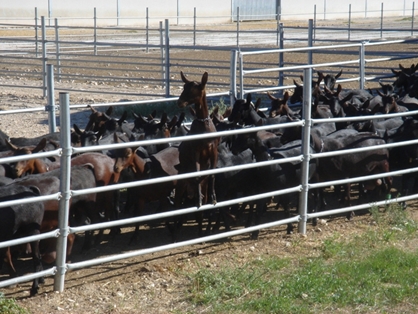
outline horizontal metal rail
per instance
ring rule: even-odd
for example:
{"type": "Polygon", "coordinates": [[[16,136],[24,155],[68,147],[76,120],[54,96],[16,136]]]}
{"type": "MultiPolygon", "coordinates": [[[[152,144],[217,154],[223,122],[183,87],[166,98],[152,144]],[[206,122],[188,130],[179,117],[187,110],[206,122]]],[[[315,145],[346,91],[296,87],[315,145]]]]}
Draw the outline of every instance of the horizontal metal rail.
{"type": "Polygon", "coordinates": [[[2,281],[0,281],[0,288],[6,287],[34,280],[34,279],[43,277],[55,275],[57,270],[55,266],[45,270],[41,271],[33,273],[34,274],[25,275],[2,281]]]}
{"type": "Polygon", "coordinates": [[[175,248],[197,244],[216,240],[221,239],[226,237],[230,237],[252,232],[257,230],[270,228],[278,226],[285,224],[297,222],[299,220],[299,216],[294,216],[294,217],[277,221],[244,228],[231,231],[225,232],[221,234],[206,236],[185,241],[178,242],[170,244],[147,249],[143,249],[131,252],[114,255],[102,258],[99,258],[87,261],[79,262],[75,263],[67,264],[67,268],[70,270],[93,266],[101,264],[134,257],[147,254],[155,253],[160,251],[173,249],[175,248]]]}

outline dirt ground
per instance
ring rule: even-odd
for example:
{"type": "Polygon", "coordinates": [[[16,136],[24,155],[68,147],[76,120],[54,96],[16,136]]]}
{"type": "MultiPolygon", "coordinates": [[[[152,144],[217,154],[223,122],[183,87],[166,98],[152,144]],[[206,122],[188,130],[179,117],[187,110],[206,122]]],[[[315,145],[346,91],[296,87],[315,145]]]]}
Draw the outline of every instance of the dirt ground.
{"type": "MultiPolygon", "coordinates": [[[[212,311],[207,308],[192,308],[186,299],[192,283],[188,275],[203,267],[219,269],[226,265],[238,266],[262,256],[271,255],[296,258],[300,256],[316,256],[325,238],[332,236],[345,237],[362,232],[375,225],[369,214],[355,216],[353,220],[348,221],[343,217],[328,217],[320,220],[316,227],[308,226],[307,235],[294,234],[288,236],[283,226],[261,231],[258,240],[252,240],[249,235],[236,236],[226,240],[200,244],[184,248],[175,249],[68,272],[66,276],[64,293],[53,292],[53,277],[47,278],[36,297],[29,297],[30,283],[0,290],[8,297],[16,298],[19,304],[28,309],[30,313],[113,313],[117,314],[140,313],[208,313],[212,311]]],[[[73,257],[73,262],[164,244],[172,243],[166,228],[159,224],[141,227],[140,242],[133,244],[128,244],[133,228],[124,228],[121,235],[114,237],[106,232],[102,242],[87,252],[81,252],[82,235],[77,236],[73,257]]],[[[23,136],[32,137],[49,132],[44,111],[39,113],[12,115],[0,115],[0,129],[13,137],[23,136]]],[[[0,110],[45,106],[45,101],[39,93],[26,90],[0,87],[0,110]]],[[[84,94],[71,93],[72,101],[80,103],[96,103],[116,100],[107,94],[92,98],[84,94]]],[[[72,111],[72,122],[85,127],[89,110],[72,111]]],[[[283,213],[272,204],[263,217],[264,222],[279,218],[283,213]]],[[[191,223],[184,227],[181,234],[182,240],[193,237],[196,233],[196,227],[191,223]]],[[[23,258],[15,262],[18,269],[26,269],[27,260],[23,258]]],[[[408,209],[417,217],[417,206],[412,201],[408,209]]],[[[236,228],[242,228],[245,214],[237,224],[236,228]]],[[[335,55],[330,55],[326,57],[328,61],[335,55]]],[[[0,280],[8,278],[2,274],[0,280]]],[[[391,62],[388,67],[394,67],[391,62]]]]}

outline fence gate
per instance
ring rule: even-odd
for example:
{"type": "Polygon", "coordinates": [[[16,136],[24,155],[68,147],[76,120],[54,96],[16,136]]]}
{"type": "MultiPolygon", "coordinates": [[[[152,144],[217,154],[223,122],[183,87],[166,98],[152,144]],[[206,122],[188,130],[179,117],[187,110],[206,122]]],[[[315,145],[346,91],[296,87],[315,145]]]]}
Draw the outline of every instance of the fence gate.
{"type": "Polygon", "coordinates": [[[277,14],[278,7],[280,6],[281,0],[233,0],[232,3],[233,21],[237,22],[237,16],[238,12],[237,8],[239,7],[239,16],[241,21],[262,20],[271,20],[273,14],[277,14]]]}

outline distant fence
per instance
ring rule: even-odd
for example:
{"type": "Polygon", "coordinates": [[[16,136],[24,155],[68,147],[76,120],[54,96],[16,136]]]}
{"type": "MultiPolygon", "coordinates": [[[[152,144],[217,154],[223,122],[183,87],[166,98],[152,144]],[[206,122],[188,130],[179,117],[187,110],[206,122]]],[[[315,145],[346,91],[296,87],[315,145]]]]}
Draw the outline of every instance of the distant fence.
{"type": "MultiPolygon", "coordinates": [[[[40,89],[45,97],[47,92],[46,75],[46,64],[54,64],[57,91],[89,93],[110,93],[130,98],[141,97],[170,97],[181,84],[178,73],[187,66],[189,75],[200,75],[202,68],[211,73],[211,88],[218,90],[220,95],[229,95],[235,87],[231,88],[230,83],[238,78],[231,68],[231,50],[244,52],[263,49],[269,51],[273,49],[300,46],[312,46],[322,44],[339,44],[396,38],[407,38],[414,34],[415,29],[411,28],[411,21],[397,22],[383,27],[379,23],[367,28],[357,23],[356,28],[315,26],[315,21],[309,20],[306,26],[286,26],[281,23],[260,24],[265,28],[260,30],[255,23],[251,29],[244,29],[239,23],[223,27],[214,26],[202,28],[170,27],[168,20],[161,22],[159,28],[111,27],[80,27],[60,25],[56,19],[54,26],[47,26],[45,18],[41,18],[40,25],[18,25],[2,24],[0,30],[2,47],[0,51],[0,76],[4,78],[20,78],[24,84],[17,85],[0,82],[0,86],[40,89]],[[59,82],[72,82],[85,84],[81,87],[61,87],[59,82]],[[117,86],[118,92],[107,91],[106,86],[117,86]]],[[[267,87],[290,86],[293,80],[301,75],[301,70],[297,68],[298,64],[286,62],[281,51],[275,55],[271,53],[268,61],[251,60],[251,68],[259,69],[289,66],[289,72],[275,75],[261,72],[244,84],[250,89],[256,89],[260,82],[269,82],[267,87]]],[[[399,57],[406,58],[414,54],[405,50],[372,52],[375,58],[399,57]]],[[[301,65],[315,57],[316,51],[307,52],[300,49],[293,52],[304,56],[301,65]]],[[[339,46],[326,52],[343,55],[349,53],[339,46]]],[[[374,76],[382,76],[387,69],[373,68],[374,76]]],[[[344,72],[351,75],[350,66],[341,64],[345,68],[344,72]]],[[[355,56],[359,52],[350,52],[355,56]]]]}
{"type": "Polygon", "coordinates": [[[6,2],[2,6],[0,21],[17,24],[26,24],[39,16],[46,16],[48,25],[53,25],[55,18],[60,18],[66,25],[93,26],[93,20],[103,26],[141,26],[150,25],[157,26],[159,21],[168,19],[171,25],[190,25],[197,21],[200,24],[211,24],[228,23],[238,21],[278,20],[282,21],[303,20],[328,20],[358,18],[409,17],[414,16],[415,2],[410,0],[399,1],[363,0],[357,0],[352,3],[342,3],[337,1],[321,0],[301,0],[297,1],[287,0],[271,0],[267,2],[244,0],[213,0],[209,2],[202,1],[195,3],[185,0],[161,0],[155,3],[149,2],[145,3],[132,0],[121,0],[107,1],[91,0],[87,2],[80,0],[75,0],[68,2],[49,0],[21,0],[17,2],[6,2]]]}

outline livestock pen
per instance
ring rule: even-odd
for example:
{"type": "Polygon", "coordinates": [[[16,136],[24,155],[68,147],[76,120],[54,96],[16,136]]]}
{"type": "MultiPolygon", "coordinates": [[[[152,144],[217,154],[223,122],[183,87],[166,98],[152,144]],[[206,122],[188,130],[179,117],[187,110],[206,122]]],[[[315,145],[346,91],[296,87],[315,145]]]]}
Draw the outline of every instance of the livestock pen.
{"type": "MultiPolygon", "coordinates": [[[[352,77],[346,81],[361,85],[369,79],[375,81],[379,79],[390,81],[391,77],[390,69],[377,66],[381,62],[393,61],[393,68],[397,68],[398,61],[407,65],[411,62],[415,62],[416,57],[411,48],[415,46],[415,40],[391,41],[385,44],[397,44],[395,49],[382,52],[372,50],[375,45],[382,45],[386,43],[365,43],[331,47],[299,48],[301,58],[296,64],[278,67],[274,62],[258,62],[247,68],[248,62],[247,56],[259,54],[271,54],[275,60],[279,60],[279,54],[293,52],[292,49],[255,51],[235,51],[225,50],[221,68],[224,68],[224,73],[217,76],[211,73],[219,68],[219,64],[215,63],[211,66],[207,66],[204,62],[198,63],[199,56],[195,56],[192,76],[200,76],[201,68],[208,69],[210,75],[209,83],[212,93],[208,94],[209,97],[230,96],[238,95],[242,97],[249,93],[292,89],[294,85],[285,85],[277,87],[276,81],[281,72],[289,73],[290,78],[300,79],[299,74],[304,69],[305,103],[306,109],[310,108],[309,88],[312,72],[306,72],[306,69],[324,69],[329,72],[336,72],[344,62],[334,63],[330,62],[317,64],[306,65],[309,55],[309,51],[315,51],[314,56],[323,49],[332,49],[335,55],[339,51],[344,51],[341,59],[352,65],[349,69],[344,69],[344,74],[352,77]],[[255,77],[248,83],[247,76],[256,75],[257,71],[273,72],[272,76],[255,77]],[[346,55],[359,56],[353,60],[345,60],[346,55]],[[366,57],[369,50],[372,55],[379,55],[374,59],[366,57]],[[235,58],[239,53],[240,67],[236,66],[237,62],[235,58]],[[216,80],[220,78],[224,80],[217,83],[211,81],[212,76],[216,80]],[[375,66],[368,66],[368,64],[378,64],[375,66]],[[372,69],[377,71],[377,75],[373,73],[372,69]]],[[[372,178],[380,179],[381,175],[375,175],[371,177],[357,178],[344,181],[335,181],[318,184],[308,183],[305,176],[300,184],[291,188],[255,196],[242,197],[220,202],[215,205],[205,205],[198,208],[193,207],[165,213],[146,216],[81,227],[67,227],[64,212],[60,228],[52,232],[44,234],[32,239],[42,240],[51,237],[59,237],[61,241],[60,252],[65,251],[64,245],[66,236],[70,233],[95,230],[102,228],[108,228],[169,217],[198,211],[204,211],[263,198],[277,196],[297,191],[302,196],[299,214],[288,219],[283,219],[246,228],[236,229],[227,233],[223,233],[195,239],[190,239],[176,243],[164,244],[154,248],[136,250],[108,257],[100,257],[89,261],[85,260],[70,264],[66,264],[62,254],[56,266],[50,268],[41,273],[33,274],[19,278],[0,282],[0,288],[13,284],[28,281],[35,277],[56,275],[55,289],[60,291],[64,290],[64,281],[67,270],[75,270],[86,267],[165,250],[169,250],[186,245],[205,242],[252,232],[256,230],[292,223],[299,223],[299,229],[302,233],[306,231],[306,220],[313,218],[371,207],[370,203],[349,208],[344,208],[312,214],[306,212],[306,196],[310,189],[350,182],[357,182],[372,178]]],[[[68,140],[63,139],[61,148],[55,151],[46,153],[38,153],[32,157],[61,156],[63,163],[72,154],[97,150],[97,149],[130,147],[134,145],[150,145],[160,143],[167,143],[180,140],[175,138],[157,140],[88,148],[76,148],[68,146],[68,140]]],[[[86,108],[85,104],[70,105],[68,97],[73,91],[68,88],[57,87],[60,92],[60,125],[62,134],[69,136],[71,124],[67,109],[73,110],[86,108]]],[[[319,158],[332,155],[337,153],[317,154],[312,155],[306,152],[291,159],[261,162],[256,165],[244,165],[204,172],[202,174],[218,173],[230,170],[237,170],[282,163],[289,160],[305,162],[313,158],[319,158]]],[[[137,104],[150,104],[158,102],[175,102],[177,97],[161,98],[166,92],[157,93],[148,91],[144,96],[158,96],[150,100],[141,101],[94,103],[94,107],[125,106],[137,104]]],[[[94,191],[102,192],[113,189],[125,189],[130,187],[161,182],[174,179],[173,177],[168,179],[146,180],[142,182],[126,183],[117,186],[94,189],[94,191]]],[[[50,199],[60,199],[64,208],[69,198],[80,194],[89,193],[93,191],[73,191],[65,189],[60,194],[34,200],[39,201],[50,199]]],[[[177,75],[180,69],[191,67],[190,60],[175,59],[171,57],[170,73],[177,75]]],[[[287,127],[305,125],[308,133],[310,126],[325,121],[308,119],[287,124],[287,127]]],[[[398,202],[416,199],[416,194],[411,196],[377,202],[373,205],[385,205],[391,202],[398,202]]],[[[100,81],[100,76],[95,78],[76,73],[67,77],[68,81],[80,79],[100,81]]],[[[2,243],[1,247],[28,242],[27,238],[2,243]]],[[[1,163],[16,162],[30,157],[1,158],[1,163]]],[[[220,132],[215,136],[245,133],[250,130],[239,130],[241,131],[220,132]]],[[[1,112],[1,115],[33,111],[32,109],[10,111],[1,112]]],[[[400,175],[417,169],[410,169],[389,173],[393,175],[400,175]]],[[[262,126],[251,130],[273,130],[275,126],[262,126]]],[[[353,121],[359,119],[371,119],[367,118],[354,118],[338,119],[338,121],[353,121]]],[[[179,179],[197,176],[197,174],[189,174],[175,177],[179,179]]],[[[63,79],[63,73],[55,73],[57,86],[59,78],[63,79]]],[[[45,88],[39,84],[37,88],[43,91],[47,87],[45,81],[45,88]]],[[[78,68],[79,72],[86,67],[87,62],[78,68]]],[[[9,206],[10,202],[1,202],[2,207],[9,206]]],[[[60,49],[67,42],[59,40],[60,49]]],[[[403,116],[414,114],[410,112],[396,115],[403,116]]],[[[109,58],[105,62],[119,64],[109,58]]],[[[76,45],[80,42],[68,42],[67,45],[76,45]]],[[[126,78],[121,76],[116,79],[121,82],[126,78]]],[[[69,62],[76,59],[69,54],[69,62]]],[[[25,57],[21,57],[18,61],[21,65],[25,57]]],[[[39,83],[39,79],[35,75],[33,81],[39,83]]],[[[54,95],[53,90],[48,89],[49,95],[54,95]]],[[[394,147],[402,144],[391,144],[387,147],[394,147]]],[[[337,120],[329,119],[324,122],[336,122],[337,120]]],[[[35,109],[39,111],[45,111],[44,107],[35,109]]],[[[191,46],[187,49],[193,51],[196,47],[191,46]]],[[[41,60],[45,61],[49,59],[45,55],[41,60]]],[[[192,140],[196,138],[189,136],[186,140],[192,140]]],[[[132,98],[140,93],[131,93],[132,98]]],[[[135,87],[128,85],[127,91],[135,87]]],[[[42,67],[36,67],[35,74],[42,67]]],[[[340,79],[338,83],[344,83],[344,79],[340,79]]],[[[86,93],[94,92],[94,89],[90,91],[82,91],[86,93]]],[[[128,95],[124,91],[118,95],[128,95]]],[[[102,90],[95,90],[99,93],[106,92],[102,90]]],[[[409,145],[417,144],[413,140],[409,145]]],[[[51,123],[56,120],[50,117],[51,123]]],[[[35,199],[27,199],[28,203],[35,199]]],[[[102,76],[103,82],[107,78],[102,76]]],[[[177,91],[169,93],[175,95],[177,91]]],[[[201,134],[198,138],[205,138],[201,134]]],[[[374,149],[371,147],[363,150],[374,149]]],[[[59,63],[55,63],[56,69],[59,63]]],[[[162,64],[158,63],[158,69],[162,64]]],[[[8,60],[13,60],[11,56],[8,60]]]]}
{"type": "MultiPolygon", "coordinates": [[[[234,170],[246,169],[293,161],[299,161],[307,170],[307,162],[313,158],[321,158],[334,155],[347,153],[347,151],[311,154],[306,151],[306,147],[309,143],[309,132],[312,125],[327,122],[348,121],[377,119],[379,117],[339,118],[322,120],[318,119],[310,119],[311,97],[311,88],[312,69],[317,65],[306,65],[300,68],[304,69],[304,97],[305,119],[283,125],[272,125],[234,131],[217,132],[216,136],[222,136],[246,133],[257,130],[271,130],[285,127],[304,126],[304,149],[301,154],[290,159],[274,160],[245,165],[223,168],[197,173],[183,174],[178,176],[128,183],[82,191],[73,191],[68,189],[68,184],[63,184],[63,189],[59,195],[50,195],[49,199],[60,199],[61,205],[61,211],[60,228],[47,234],[43,234],[33,239],[44,239],[50,237],[59,237],[59,244],[57,265],[42,272],[0,282],[1,287],[30,280],[36,277],[56,275],[55,289],[61,292],[64,288],[66,270],[74,270],[86,267],[165,250],[169,250],[183,246],[210,241],[252,232],[256,230],[292,223],[299,223],[299,232],[305,233],[307,220],[310,219],[378,206],[383,206],[393,202],[401,202],[415,199],[417,194],[390,199],[385,199],[375,202],[314,213],[307,213],[307,196],[310,189],[343,184],[348,182],[353,183],[373,179],[380,179],[383,174],[319,183],[312,183],[307,181],[307,175],[302,176],[302,181],[296,186],[281,190],[261,194],[221,201],[216,204],[204,205],[198,208],[194,206],[173,211],[79,227],[67,227],[68,207],[69,200],[76,195],[92,193],[93,191],[102,192],[109,190],[126,188],[157,183],[175,179],[182,179],[234,170]],[[181,242],[164,244],[156,247],[130,251],[126,253],[66,264],[64,256],[66,239],[68,234],[113,227],[159,219],[200,211],[205,211],[241,203],[292,193],[297,192],[300,196],[300,205],[297,215],[287,219],[283,219],[245,228],[237,228],[231,231],[199,238],[187,239],[181,242]]],[[[61,148],[52,152],[35,154],[31,157],[61,156],[61,162],[64,168],[72,154],[93,151],[100,149],[111,149],[136,146],[143,146],[160,143],[207,138],[214,136],[210,134],[195,136],[189,136],[185,138],[173,138],[117,144],[109,146],[98,146],[81,148],[71,147],[68,139],[71,127],[69,113],[70,108],[85,108],[85,105],[76,105],[72,107],[69,103],[69,93],[60,92],[60,108],[61,148]]],[[[28,238],[20,239],[1,243],[1,248],[27,242],[28,238]]],[[[385,176],[395,176],[417,171],[417,168],[409,169],[386,173],[385,176]]],[[[138,102],[120,102],[116,103],[94,104],[98,106],[127,106],[138,102]]],[[[7,163],[30,158],[25,156],[2,158],[1,163],[7,163]]],[[[417,139],[406,143],[387,144],[386,147],[392,147],[417,144],[417,139]]],[[[413,112],[393,114],[396,116],[404,116],[413,115],[413,112]]],[[[31,199],[24,201],[28,202],[45,200],[46,198],[31,199]]],[[[376,149],[378,147],[369,147],[358,150],[365,151],[376,149]]],[[[1,202],[2,207],[9,206],[12,202],[1,202]]],[[[63,177],[63,183],[70,179],[68,174],[63,177]]],[[[174,101],[178,98],[170,98],[163,101],[174,101]]],[[[283,69],[273,69],[273,71],[287,70],[283,69]]],[[[320,50],[319,46],[311,49],[320,50]]],[[[360,75],[355,81],[361,80],[360,75]]],[[[19,114],[19,109],[14,112],[19,114]]]]}

